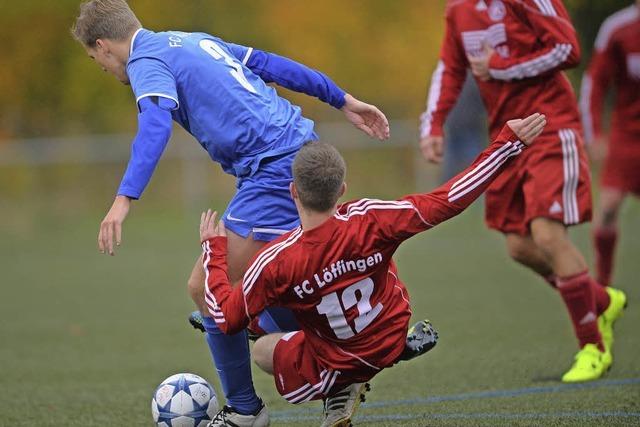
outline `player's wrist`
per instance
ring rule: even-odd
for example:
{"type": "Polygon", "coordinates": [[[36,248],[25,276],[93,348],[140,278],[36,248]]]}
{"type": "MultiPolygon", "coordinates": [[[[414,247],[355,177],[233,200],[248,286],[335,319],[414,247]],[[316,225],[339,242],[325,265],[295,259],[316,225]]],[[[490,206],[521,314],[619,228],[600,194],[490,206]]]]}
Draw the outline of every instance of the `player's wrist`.
{"type": "Polygon", "coordinates": [[[349,108],[350,104],[351,106],[355,100],[355,98],[351,95],[349,93],[345,93],[343,97],[343,102],[344,100],[342,107],[339,109],[344,111],[344,110],[349,108]]]}
{"type": "Polygon", "coordinates": [[[208,243],[216,256],[219,252],[223,252],[226,256],[227,240],[227,236],[210,236],[201,241],[201,245],[208,243]]]}
{"type": "Polygon", "coordinates": [[[499,144],[503,144],[509,142],[513,142],[520,141],[520,138],[515,132],[509,125],[505,124],[499,135],[495,138],[494,142],[499,144]]]}

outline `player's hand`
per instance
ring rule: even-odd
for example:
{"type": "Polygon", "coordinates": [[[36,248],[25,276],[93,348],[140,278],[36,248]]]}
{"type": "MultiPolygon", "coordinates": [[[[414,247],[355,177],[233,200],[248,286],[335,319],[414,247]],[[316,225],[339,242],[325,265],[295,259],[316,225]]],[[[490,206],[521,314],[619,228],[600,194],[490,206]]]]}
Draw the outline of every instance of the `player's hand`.
{"type": "Polygon", "coordinates": [[[113,203],[111,208],[101,223],[98,238],[98,246],[101,253],[107,253],[112,256],[115,255],[114,246],[119,246],[121,243],[122,225],[130,209],[131,199],[125,196],[117,196],[113,203]]]}
{"type": "Polygon", "coordinates": [[[493,48],[485,41],[483,44],[483,50],[479,54],[473,55],[466,55],[470,65],[472,74],[482,81],[487,81],[491,78],[489,70],[489,62],[491,57],[495,52],[493,48]]]}
{"type": "Polygon", "coordinates": [[[217,212],[210,209],[201,214],[200,231],[200,241],[203,242],[209,239],[216,237],[226,237],[226,231],[223,219],[216,224],[217,212]]]}
{"type": "Polygon", "coordinates": [[[345,96],[345,104],[341,109],[349,122],[372,138],[376,138],[380,140],[385,140],[389,138],[390,134],[389,124],[386,117],[377,107],[360,101],[347,93],[345,96]]]}
{"type": "Polygon", "coordinates": [[[429,136],[420,140],[420,147],[423,157],[428,161],[432,163],[439,164],[442,162],[444,153],[444,140],[442,136],[429,136]]]}
{"type": "Polygon", "coordinates": [[[524,119],[516,119],[508,121],[507,124],[523,143],[528,146],[541,134],[546,124],[546,116],[539,113],[535,113],[524,119]]]}

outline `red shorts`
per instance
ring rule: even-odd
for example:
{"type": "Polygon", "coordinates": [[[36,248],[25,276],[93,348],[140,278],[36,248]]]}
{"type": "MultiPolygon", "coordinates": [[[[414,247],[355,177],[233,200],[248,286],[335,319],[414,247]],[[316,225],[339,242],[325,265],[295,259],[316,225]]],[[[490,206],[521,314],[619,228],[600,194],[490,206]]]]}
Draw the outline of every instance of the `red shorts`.
{"type": "Polygon", "coordinates": [[[367,367],[363,365],[361,369],[335,370],[321,366],[309,347],[305,345],[305,335],[303,331],[295,331],[287,334],[280,339],[276,345],[273,358],[274,366],[274,378],[278,392],[290,403],[296,404],[324,398],[332,391],[338,391],[353,383],[367,381],[377,374],[380,370],[367,367]]]}
{"type": "Polygon", "coordinates": [[[555,134],[541,136],[508,166],[495,180],[486,192],[486,222],[489,227],[505,233],[515,233],[522,236],[530,234],[530,224],[533,219],[540,217],[554,219],[566,225],[573,225],[589,221],[592,214],[591,183],[588,161],[579,132],[567,128],[555,134]]]}
{"type": "Polygon", "coordinates": [[[633,155],[617,155],[611,152],[606,158],[601,178],[601,186],[616,189],[625,192],[633,193],[640,197],[640,153],[633,155]]]}

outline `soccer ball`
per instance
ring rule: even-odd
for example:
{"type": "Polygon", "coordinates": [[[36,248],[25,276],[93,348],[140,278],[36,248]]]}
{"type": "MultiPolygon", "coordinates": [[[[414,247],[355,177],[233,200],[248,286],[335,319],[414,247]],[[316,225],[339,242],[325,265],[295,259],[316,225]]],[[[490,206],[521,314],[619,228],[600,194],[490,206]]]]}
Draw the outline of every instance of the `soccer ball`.
{"type": "Polygon", "coordinates": [[[154,394],[151,405],[153,419],[157,426],[162,427],[205,427],[218,411],[219,407],[215,391],[207,381],[199,376],[187,372],[173,375],[166,379],[159,385],[154,394]]]}

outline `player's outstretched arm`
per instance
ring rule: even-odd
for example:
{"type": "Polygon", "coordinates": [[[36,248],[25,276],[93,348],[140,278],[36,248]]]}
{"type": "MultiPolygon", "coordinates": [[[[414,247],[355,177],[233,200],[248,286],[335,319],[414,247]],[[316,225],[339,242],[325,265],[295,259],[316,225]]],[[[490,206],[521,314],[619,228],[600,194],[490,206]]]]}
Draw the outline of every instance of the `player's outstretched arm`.
{"type": "Polygon", "coordinates": [[[526,146],[530,145],[540,135],[546,124],[546,117],[538,112],[523,119],[509,120],[499,135],[493,143],[482,152],[470,166],[453,178],[432,192],[422,196],[417,196],[416,202],[418,209],[428,223],[432,226],[440,223],[462,212],[482,194],[506,166],[511,158],[518,156],[526,146]]]}
{"type": "Polygon", "coordinates": [[[150,180],[154,170],[170,138],[172,130],[172,119],[170,111],[174,106],[173,101],[163,98],[145,97],[139,101],[138,132],[132,144],[131,157],[114,201],[111,208],[101,223],[98,238],[98,247],[101,252],[115,255],[114,246],[121,245],[122,225],[130,209],[131,200],[139,198],[150,180]]]}
{"type": "Polygon", "coordinates": [[[389,240],[398,242],[431,228],[459,214],[479,197],[500,173],[511,158],[519,155],[526,146],[531,144],[544,128],[546,121],[545,115],[536,113],[524,119],[512,120],[507,123],[495,141],[486,148],[467,169],[432,192],[407,196],[398,201],[388,202],[377,201],[369,214],[380,229],[382,235],[389,240]]]}
{"type": "Polygon", "coordinates": [[[370,136],[381,140],[389,138],[389,128],[387,119],[379,109],[372,105],[364,103],[345,93],[333,80],[323,73],[285,57],[255,49],[246,51],[243,61],[248,68],[267,83],[275,83],[288,89],[315,97],[344,112],[348,120],[358,128],[370,136]]]}

